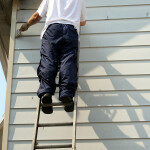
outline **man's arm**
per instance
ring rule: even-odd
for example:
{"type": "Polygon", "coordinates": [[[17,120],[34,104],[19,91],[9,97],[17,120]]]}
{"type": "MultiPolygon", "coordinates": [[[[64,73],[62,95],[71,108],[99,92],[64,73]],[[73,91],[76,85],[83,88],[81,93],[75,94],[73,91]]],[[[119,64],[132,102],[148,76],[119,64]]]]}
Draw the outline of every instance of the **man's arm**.
{"type": "Polygon", "coordinates": [[[85,26],[86,25],[86,21],[87,15],[86,8],[84,0],[82,0],[81,13],[80,22],[80,26],[85,26]]]}
{"type": "Polygon", "coordinates": [[[28,23],[25,23],[21,26],[20,31],[22,32],[28,30],[29,27],[39,22],[42,18],[42,17],[38,15],[40,14],[36,11],[30,18],[27,22],[28,23]]]}
{"type": "Polygon", "coordinates": [[[27,23],[25,23],[21,26],[20,31],[20,32],[28,30],[29,27],[37,23],[44,17],[46,17],[47,10],[48,4],[47,5],[47,0],[43,0],[40,5],[38,9],[30,18],[27,23]]]}

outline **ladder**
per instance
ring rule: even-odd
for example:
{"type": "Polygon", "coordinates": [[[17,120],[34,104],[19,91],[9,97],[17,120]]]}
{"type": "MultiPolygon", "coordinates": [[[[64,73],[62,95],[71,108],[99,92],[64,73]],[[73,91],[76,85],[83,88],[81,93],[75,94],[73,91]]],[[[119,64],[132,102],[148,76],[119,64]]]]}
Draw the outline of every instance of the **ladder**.
{"type": "MultiPolygon", "coordinates": [[[[31,150],[42,149],[54,149],[58,148],[56,149],[67,148],[72,148],[72,150],[76,150],[76,126],[77,110],[77,106],[78,92],[78,88],[80,87],[77,87],[77,88],[74,99],[74,106],[73,117],[73,121],[68,123],[41,123],[41,124],[39,123],[40,115],[40,110],[41,106],[46,106],[45,104],[41,104],[41,100],[39,100],[39,103],[38,103],[36,115],[37,115],[36,121],[34,127],[34,132],[33,137],[31,150]],[[73,130],[72,137],[72,144],[55,145],[38,145],[37,141],[38,129],[40,127],[53,127],[56,126],[72,126],[73,130]]],[[[66,105],[64,104],[60,102],[61,103],[54,103],[47,105],[48,106],[59,106],[66,105]]],[[[79,58],[80,48],[79,46],[78,53],[78,70],[79,68],[79,58]]],[[[78,43],[80,46],[80,41],[78,43]]],[[[79,70],[78,72],[78,77],[79,75],[79,70]]],[[[58,83],[57,86],[58,87],[59,87],[58,83]]],[[[80,37],[79,38],[80,40],[80,37]]]]}

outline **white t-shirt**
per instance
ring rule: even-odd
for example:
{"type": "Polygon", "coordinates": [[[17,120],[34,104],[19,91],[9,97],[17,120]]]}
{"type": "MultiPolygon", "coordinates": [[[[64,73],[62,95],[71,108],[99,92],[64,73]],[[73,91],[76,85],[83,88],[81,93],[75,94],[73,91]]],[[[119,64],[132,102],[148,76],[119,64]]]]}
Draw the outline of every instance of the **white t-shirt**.
{"type": "Polygon", "coordinates": [[[86,20],[87,18],[86,13],[86,9],[84,0],[43,0],[39,7],[37,11],[41,17],[46,17],[45,27],[44,28],[41,34],[41,39],[43,35],[48,26],[52,23],[57,23],[72,24],[77,30],[79,35],[80,29],[80,22],[82,22],[86,20]]]}

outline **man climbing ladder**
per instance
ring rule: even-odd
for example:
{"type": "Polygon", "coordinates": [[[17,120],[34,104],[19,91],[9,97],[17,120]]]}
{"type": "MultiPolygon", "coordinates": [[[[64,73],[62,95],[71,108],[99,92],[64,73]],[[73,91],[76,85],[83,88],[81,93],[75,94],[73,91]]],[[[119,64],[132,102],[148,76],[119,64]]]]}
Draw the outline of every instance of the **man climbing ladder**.
{"type": "MultiPolygon", "coordinates": [[[[40,85],[37,94],[43,104],[52,104],[52,95],[54,95],[56,88],[56,84],[55,79],[57,75],[59,69],[59,100],[66,104],[70,104],[64,106],[65,111],[70,112],[74,111],[74,105],[73,98],[75,94],[77,87],[77,82],[78,78],[77,74],[78,70],[77,62],[78,44],[80,28],[80,25],[83,26],[86,24],[86,10],[84,0],[43,0],[38,9],[31,17],[28,22],[22,25],[20,29],[20,32],[26,31],[32,25],[38,23],[43,17],[47,17],[46,18],[45,26],[41,34],[42,43],[40,52],[41,58],[40,63],[37,70],[37,74],[39,78],[40,85]]],[[[53,111],[53,106],[46,107],[42,106],[42,111],[47,114],[51,114],[53,111]]]]}

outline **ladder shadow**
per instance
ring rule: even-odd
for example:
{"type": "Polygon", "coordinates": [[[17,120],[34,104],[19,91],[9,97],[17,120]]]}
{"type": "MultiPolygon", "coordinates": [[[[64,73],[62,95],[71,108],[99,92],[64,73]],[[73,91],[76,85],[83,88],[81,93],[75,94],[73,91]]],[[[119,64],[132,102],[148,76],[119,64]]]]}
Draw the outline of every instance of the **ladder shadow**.
{"type": "MultiPolygon", "coordinates": [[[[104,129],[104,131],[99,128],[99,127],[95,125],[97,123],[93,123],[91,124],[90,124],[101,143],[103,143],[106,148],[110,150],[111,148],[112,150],[112,145],[108,143],[107,141],[102,139],[109,139],[108,136],[115,139],[116,138],[130,139],[134,138],[124,132],[127,132],[120,129],[121,125],[117,125],[117,123],[114,123],[111,131],[106,132],[104,129]],[[114,135],[111,135],[111,132],[114,134],[114,135]],[[116,135],[120,135],[117,137],[116,135]],[[114,132],[115,133],[117,134],[115,135],[114,132]]],[[[91,109],[88,117],[88,121],[91,122],[96,122],[97,118],[99,121],[99,117],[98,113],[99,115],[104,117],[106,122],[113,123],[117,114],[117,110],[113,109],[113,112],[108,110],[106,111],[105,107],[99,107],[98,111],[96,111],[93,109],[91,109]]],[[[147,101],[141,94],[132,92],[134,93],[132,93],[127,91],[123,93],[123,99],[126,99],[128,105],[132,105],[132,103],[130,101],[129,97],[133,99],[137,104],[141,105],[140,101],[145,102],[143,103],[148,103],[147,101]]],[[[115,81],[109,76],[108,76],[114,88],[114,90],[116,89],[125,90],[125,88],[123,88],[127,86],[131,89],[136,89],[129,81],[128,82],[124,76],[122,76],[120,81],[119,79],[120,84],[117,84],[117,81],[115,81]]],[[[137,135],[137,137],[142,138],[150,136],[148,134],[148,133],[143,126],[143,124],[139,122],[138,124],[134,123],[132,128],[136,131],[137,135]]],[[[139,117],[135,109],[129,109],[131,110],[126,109],[126,114],[127,112],[129,119],[129,123],[131,120],[131,124],[133,123],[132,121],[139,120],[139,117]]],[[[130,143],[129,142],[127,146],[140,150],[147,150],[149,145],[145,142],[143,140],[142,144],[145,146],[143,147],[139,145],[135,142],[130,143]]],[[[121,73],[117,71],[114,67],[109,64],[103,66],[107,74],[111,74],[113,71],[116,75],[117,74],[121,75],[121,73]]],[[[120,95],[119,92],[116,98],[115,96],[116,100],[118,96],[118,100],[114,101],[117,103],[111,103],[111,101],[108,102],[108,106],[114,106],[123,105],[119,99],[120,96],[122,99],[122,95],[120,95]]],[[[85,86],[90,92],[90,88],[88,83],[84,79],[84,85],[79,83],[80,89],[80,91],[85,90],[85,86]]],[[[148,113],[147,110],[142,109],[143,120],[149,120],[148,116],[146,114],[148,113]]],[[[91,103],[89,102],[87,104],[85,97],[82,97],[82,94],[80,98],[81,98],[87,106],[91,103]]],[[[89,97],[87,98],[92,100],[97,98],[89,97]]],[[[106,94],[102,94],[102,98],[103,96],[105,97],[107,96],[107,92],[106,94]]],[[[100,99],[97,101],[101,101],[101,96],[100,99]]],[[[97,93],[101,93],[100,91],[98,92],[97,90],[97,93]]],[[[107,98],[110,100],[111,98],[112,97],[107,98]]],[[[78,113],[78,117],[80,114],[81,113],[78,113]]],[[[125,124],[127,123],[122,123],[122,125],[125,124]]],[[[104,57],[107,59],[105,55],[104,57]]],[[[89,71],[88,69],[87,72],[89,71]]]]}

